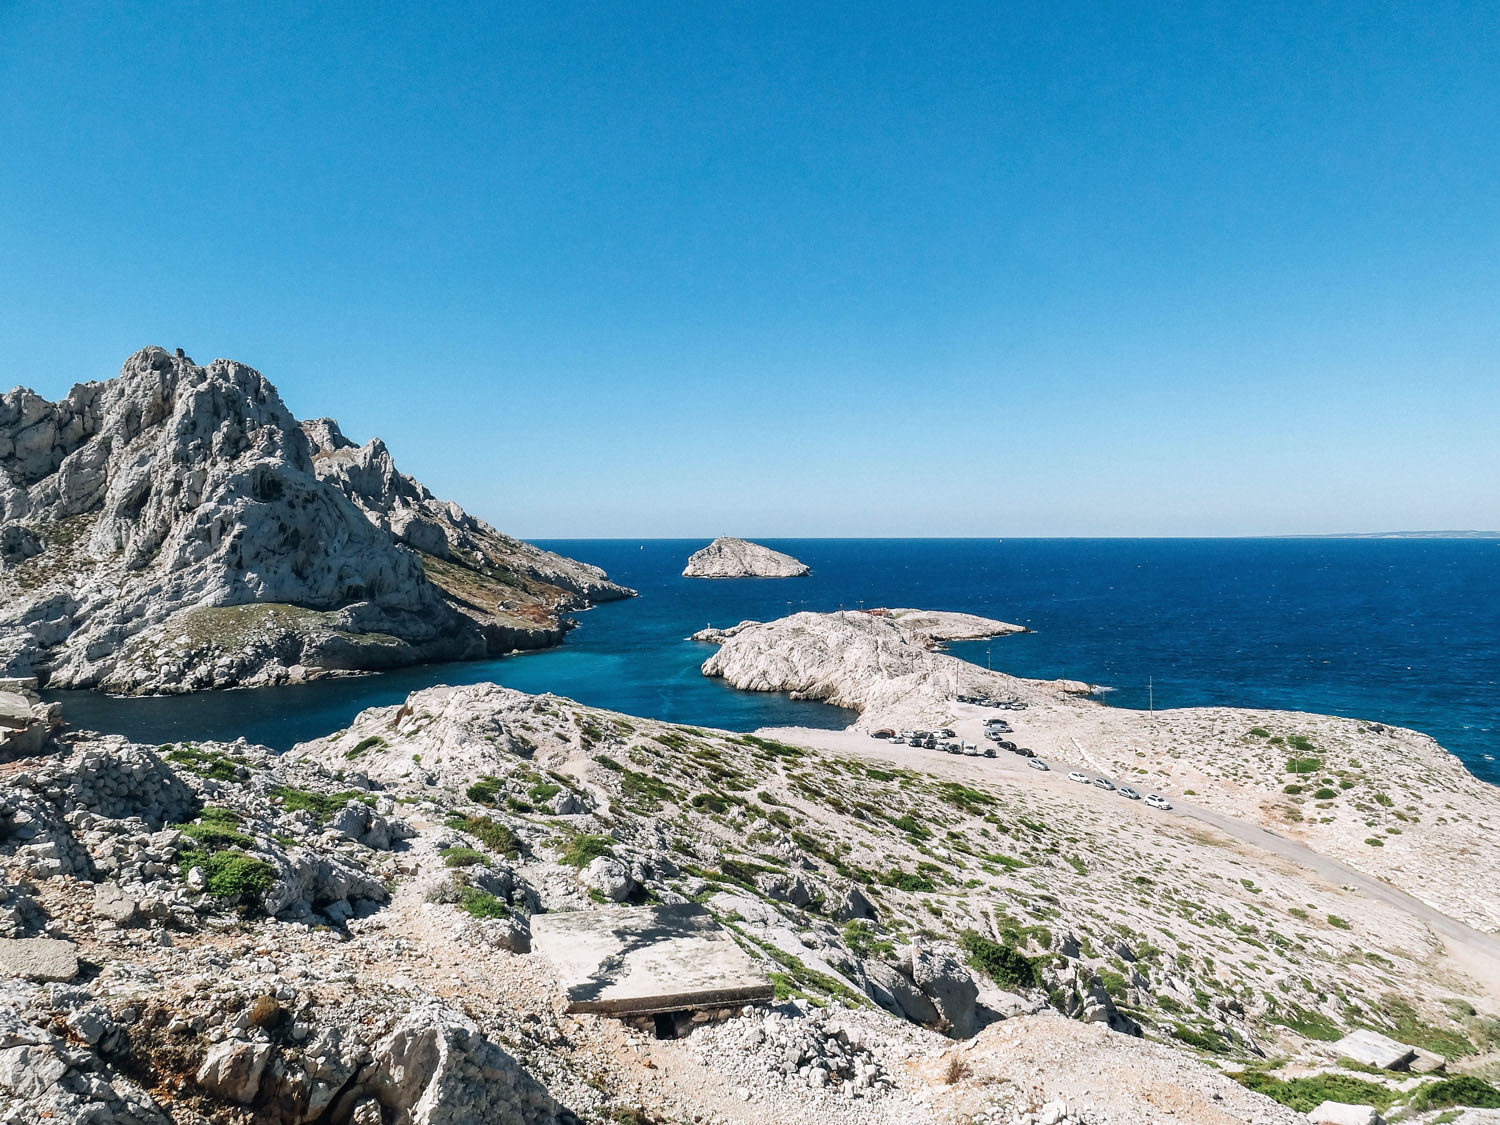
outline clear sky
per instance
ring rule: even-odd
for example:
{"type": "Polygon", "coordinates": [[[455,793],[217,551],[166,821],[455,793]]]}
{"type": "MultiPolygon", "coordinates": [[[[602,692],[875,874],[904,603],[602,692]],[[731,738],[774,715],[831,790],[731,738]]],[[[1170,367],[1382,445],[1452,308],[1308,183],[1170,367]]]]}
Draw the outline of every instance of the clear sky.
{"type": "Polygon", "coordinates": [[[336,415],[353,438],[385,437],[403,469],[507,530],[532,537],[686,535],[1185,535],[1500,526],[1500,8],[1473,0],[1396,3],[572,4],[319,4],[268,17],[254,4],[0,2],[0,380],[59,397],[75,381],[108,377],[146,343],[243,360],[268,374],[298,416],[336,415]]]}

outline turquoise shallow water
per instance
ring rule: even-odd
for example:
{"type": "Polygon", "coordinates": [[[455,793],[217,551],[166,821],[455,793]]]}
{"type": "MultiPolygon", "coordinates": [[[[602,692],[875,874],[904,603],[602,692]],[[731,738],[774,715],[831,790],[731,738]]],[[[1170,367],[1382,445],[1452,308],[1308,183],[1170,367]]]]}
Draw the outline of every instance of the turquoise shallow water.
{"type": "Polygon", "coordinates": [[[1285,708],[1359,716],[1425,730],[1462,757],[1477,775],[1500,783],[1500,630],[1500,540],[764,540],[810,563],[812,577],[779,581],[682,579],[683,562],[703,541],[550,541],[542,545],[600,565],[642,597],[593,609],[559,649],[468,664],[432,666],[298,687],[154,700],[118,700],[63,692],[72,723],[152,741],[244,735],[277,748],[342,727],[363,707],[393,703],[422,685],[492,680],[527,691],[553,691],[594,705],[681,722],[745,730],[768,724],[845,725],[849,714],[821,705],[735,691],[697,672],[707,650],[683,638],[700,627],[780,615],[792,610],[884,605],[963,610],[1027,624],[1035,633],[953,646],[956,655],[1024,676],[1076,678],[1107,685],[1112,706],[1145,707],[1149,679],[1158,707],[1218,704],[1285,708]]]}

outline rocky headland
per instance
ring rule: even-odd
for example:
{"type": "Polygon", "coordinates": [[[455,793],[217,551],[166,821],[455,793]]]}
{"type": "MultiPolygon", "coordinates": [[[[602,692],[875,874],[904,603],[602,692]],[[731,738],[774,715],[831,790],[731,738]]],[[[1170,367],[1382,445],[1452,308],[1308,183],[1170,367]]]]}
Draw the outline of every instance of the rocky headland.
{"type": "Polygon", "coordinates": [[[1416,916],[1195,821],[1156,820],[994,771],[957,776],[760,736],[676,726],[486,685],[427,689],[279,757],[246,743],[139,745],[78,733],[0,773],[0,1087],[10,1120],[405,1125],[469,1122],[769,1122],[1128,1125],[1165,1121],[1296,1125],[1310,1090],[1335,1089],[1398,1107],[1442,1091],[1441,1077],[1340,1069],[1334,1039],[1370,1026],[1471,1068],[1496,1041],[1498,991],[1416,916]],[[700,902],[776,983],[771,1005],[706,1014],[673,1039],[603,1016],[569,1014],[554,968],[531,950],[531,919],[541,912],[615,910],[618,904],[700,902]]]}
{"type": "Polygon", "coordinates": [[[732,537],[720,537],[690,556],[682,576],[701,578],[779,578],[807,576],[811,569],[793,557],[752,542],[732,537]]]}
{"type": "Polygon", "coordinates": [[[564,613],[628,594],[597,569],[511,540],[396,470],[383,443],[355,446],[327,419],[300,425],[262,374],[228,359],[201,366],[181,354],[150,347],[130,357],[114,380],[81,384],[56,403],[20,388],[0,396],[0,675],[37,676],[48,687],[84,687],[122,693],[162,693],[284,682],[427,661],[462,659],[558,643],[567,627],[564,613]]]}
{"type": "Polygon", "coordinates": [[[941,651],[941,641],[1023,633],[1024,627],[965,614],[896,609],[868,611],[802,612],[770,622],[743,622],[726,630],[703,629],[692,638],[720,645],[702,666],[702,672],[744,690],[785,692],[796,698],[816,700],[859,711],[858,729],[892,725],[942,725],[955,695],[989,696],[996,699],[1028,701],[1088,694],[1091,686],[1077,681],[1029,681],[986,670],[941,651]]]}

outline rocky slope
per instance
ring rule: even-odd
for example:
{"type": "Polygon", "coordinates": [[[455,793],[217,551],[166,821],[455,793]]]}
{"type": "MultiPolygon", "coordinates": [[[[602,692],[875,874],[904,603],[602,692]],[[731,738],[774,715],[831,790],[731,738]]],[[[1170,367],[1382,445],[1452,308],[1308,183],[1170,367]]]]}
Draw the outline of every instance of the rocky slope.
{"type": "Polygon", "coordinates": [[[810,568],[791,556],[746,540],[730,537],[721,537],[691,555],[683,572],[684,577],[711,578],[742,578],[747,577],[770,578],[800,577],[810,573],[810,568]]]}
{"type": "Polygon", "coordinates": [[[1022,632],[1022,627],[970,616],[902,610],[883,611],[803,612],[767,623],[745,622],[727,630],[701,630],[693,638],[721,645],[703,664],[703,673],[745,690],[786,692],[796,698],[813,699],[860,711],[859,729],[891,725],[941,725],[954,695],[988,696],[1000,700],[1032,701],[1088,693],[1090,686],[1076,681],[1026,681],[984,669],[936,650],[941,640],[1022,632]]]}
{"type": "Polygon", "coordinates": [[[50,687],[88,687],[124,693],[173,692],[290,680],[429,660],[460,659],[558,642],[565,628],[558,614],[603,598],[629,595],[594,569],[506,539],[395,471],[382,444],[356,449],[326,420],[304,431],[260,373],[227,359],[202,366],[150,347],[131,357],[112,381],[80,384],[56,404],[20,388],[0,396],[0,673],[38,676],[50,687]]]}
{"type": "MultiPolygon", "coordinates": [[[[279,758],[244,743],[141,747],[79,734],[58,752],[0,770],[0,1083],[8,1121],[440,1123],[467,1121],[954,1123],[1133,1125],[1167,1121],[1296,1123],[1301,1116],[1221,1074],[1231,1063],[1286,1098],[1270,1063],[1340,1074],[1323,1040],[1358,1024],[1444,1046],[1455,1059],[1494,1041],[1496,994],[1447,957],[1442,942],[1413,918],[1199,826],[1163,821],[1150,833],[1070,792],[1039,791],[999,773],[957,780],[863,756],[639,719],[483,684],[423,691],[279,758]],[[561,982],[527,949],[535,912],[698,900],[774,975],[779,1001],[662,1040],[603,1017],[565,1015],[561,982]]],[[[1406,1100],[1406,1076],[1343,1074],[1406,1100]]]]}

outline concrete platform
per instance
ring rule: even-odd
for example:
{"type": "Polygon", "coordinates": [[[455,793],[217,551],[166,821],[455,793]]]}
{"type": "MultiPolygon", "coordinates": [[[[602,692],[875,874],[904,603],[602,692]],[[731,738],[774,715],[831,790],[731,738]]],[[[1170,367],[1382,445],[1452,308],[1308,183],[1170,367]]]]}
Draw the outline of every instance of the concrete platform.
{"type": "Polygon", "coordinates": [[[738,1005],[771,1000],[775,991],[765,973],[699,903],[661,906],[608,908],[535,915],[531,918],[532,949],[555,965],[566,988],[569,1012],[629,1016],[738,1005]]]}
{"type": "Polygon", "coordinates": [[[1401,1069],[1413,1060],[1415,1051],[1412,1047],[1398,1042],[1379,1033],[1366,1029],[1358,1029],[1332,1045],[1331,1050],[1337,1057],[1346,1057],[1369,1066],[1392,1070],[1401,1069]]]}

